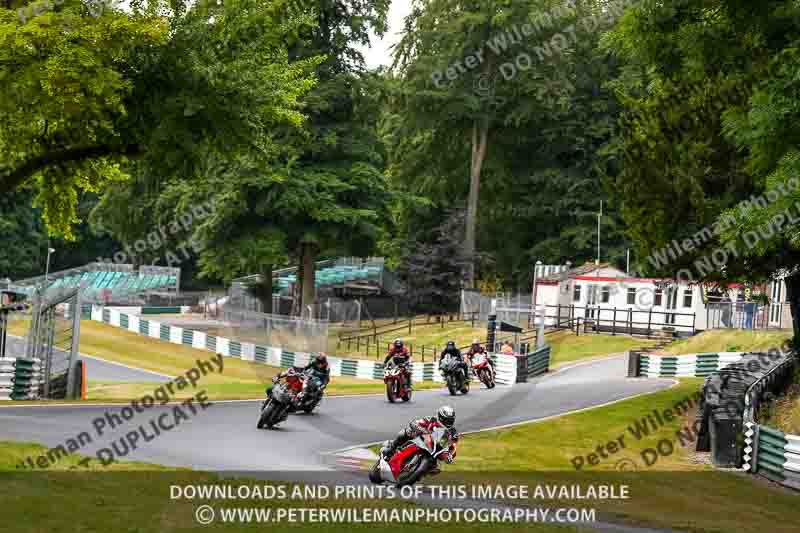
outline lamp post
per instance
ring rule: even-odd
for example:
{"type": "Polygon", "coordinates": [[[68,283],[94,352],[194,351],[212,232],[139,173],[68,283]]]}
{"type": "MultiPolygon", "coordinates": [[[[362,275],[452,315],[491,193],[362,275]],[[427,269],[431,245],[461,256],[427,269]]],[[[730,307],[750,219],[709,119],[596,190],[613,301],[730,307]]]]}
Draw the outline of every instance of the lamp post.
{"type": "Polygon", "coordinates": [[[44,279],[45,285],[45,290],[47,289],[47,285],[48,281],[49,271],[50,256],[54,251],[55,253],[55,249],[51,248],[48,248],[48,250],[46,262],[46,270],[44,279]]]}

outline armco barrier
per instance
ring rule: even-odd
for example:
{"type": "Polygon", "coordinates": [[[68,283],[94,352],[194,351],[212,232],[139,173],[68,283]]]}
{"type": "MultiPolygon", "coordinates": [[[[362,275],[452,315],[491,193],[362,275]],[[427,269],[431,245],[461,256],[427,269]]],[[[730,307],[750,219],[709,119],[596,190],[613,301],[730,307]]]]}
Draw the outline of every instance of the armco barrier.
{"type": "Polygon", "coordinates": [[[746,422],[747,429],[745,435],[745,457],[744,470],[761,475],[772,481],[800,491],[800,436],[788,435],[769,427],[751,422],[746,422]]]}
{"type": "Polygon", "coordinates": [[[643,353],[631,353],[630,357],[638,357],[638,367],[637,376],[648,377],[706,377],[740,360],[746,352],[721,352],[717,353],[705,353],[682,355],[654,355],[643,353]]]}
{"type": "Polygon", "coordinates": [[[0,401],[6,400],[10,400],[12,395],[14,379],[14,365],[15,359],[11,358],[2,358],[0,361],[0,401]]]}
{"type": "Polygon", "coordinates": [[[38,398],[40,386],[42,382],[41,377],[40,365],[36,360],[21,358],[5,358],[0,360],[0,401],[11,400],[30,400],[38,398]]]}
{"type": "MultiPolygon", "coordinates": [[[[204,332],[168,325],[134,315],[128,315],[116,309],[93,306],[90,319],[125,329],[130,332],[158,339],[175,344],[180,344],[221,354],[227,357],[234,357],[278,367],[305,366],[314,354],[286,350],[279,347],[271,347],[236,341],[221,337],[208,335],[204,332]]],[[[330,356],[331,375],[373,380],[383,380],[383,362],[354,359],[346,359],[330,356]]],[[[499,354],[491,355],[496,363],[496,383],[503,385],[513,385],[517,379],[516,357],[499,354]]],[[[414,382],[426,381],[444,382],[436,362],[413,362],[411,368],[414,382]]],[[[545,358],[549,366],[549,347],[546,347],[546,358],[543,349],[529,355],[530,366],[533,371],[540,373],[545,371],[545,358]]]]}

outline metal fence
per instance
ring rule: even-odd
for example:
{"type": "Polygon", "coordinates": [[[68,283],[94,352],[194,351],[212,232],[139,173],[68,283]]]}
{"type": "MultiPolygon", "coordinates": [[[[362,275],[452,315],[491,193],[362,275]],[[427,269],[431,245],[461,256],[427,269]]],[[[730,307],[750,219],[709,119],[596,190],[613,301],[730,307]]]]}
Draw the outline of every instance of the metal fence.
{"type": "Polygon", "coordinates": [[[532,295],[528,293],[498,293],[493,295],[483,294],[476,291],[463,290],[461,294],[460,311],[462,316],[474,316],[477,321],[486,322],[493,311],[493,302],[496,309],[503,309],[504,319],[498,316],[498,320],[510,321],[515,323],[521,321],[528,323],[530,317],[522,315],[530,314],[532,295]]]}
{"type": "Polygon", "coordinates": [[[711,329],[783,329],[792,327],[791,311],[788,303],[779,303],[765,304],[754,302],[709,302],[706,306],[706,328],[711,329]]]}
{"type": "Polygon", "coordinates": [[[266,346],[279,347],[286,350],[309,352],[327,351],[328,339],[328,321],[315,319],[292,317],[284,315],[268,314],[226,306],[222,310],[221,320],[218,325],[212,328],[215,335],[266,346]]]}
{"type": "Polygon", "coordinates": [[[561,329],[574,329],[578,334],[587,332],[646,336],[647,337],[663,335],[664,331],[693,336],[696,332],[696,313],[681,313],[670,310],[656,311],[652,309],[642,310],[631,308],[610,308],[594,306],[555,305],[537,306],[544,309],[545,326],[561,329]]]}
{"type": "Polygon", "coordinates": [[[17,399],[61,399],[75,397],[76,392],[74,368],[77,362],[81,312],[79,289],[50,290],[43,294],[35,291],[22,311],[0,313],[0,338],[0,357],[4,362],[3,366],[5,377],[0,378],[0,397],[17,399]]]}
{"type": "Polygon", "coordinates": [[[81,311],[79,289],[49,291],[42,296],[34,299],[28,341],[26,358],[41,366],[41,373],[40,397],[50,399],[62,399],[74,396],[74,367],[77,361],[81,311]]]}

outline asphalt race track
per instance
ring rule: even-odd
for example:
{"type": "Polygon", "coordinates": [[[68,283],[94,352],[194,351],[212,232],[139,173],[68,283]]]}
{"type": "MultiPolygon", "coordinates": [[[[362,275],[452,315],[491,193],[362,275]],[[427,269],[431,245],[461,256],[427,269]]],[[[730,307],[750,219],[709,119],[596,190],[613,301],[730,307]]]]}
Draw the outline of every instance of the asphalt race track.
{"type": "MultiPolygon", "coordinates": [[[[79,354],[78,358],[85,362],[87,381],[109,381],[132,382],[163,382],[170,381],[170,377],[165,375],[85,355],[79,354]]],[[[24,357],[26,342],[19,337],[7,336],[7,357],[24,357]]],[[[60,351],[57,347],[54,351],[60,351]]]]}
{"type": "MultiPolygon", "coordinates": [[[[313,415],[294,414],[276,430],[256,430],[260,401],[232,401],[215,403],[146,443],[141,442],[125,458],[167,465],[217,471],[254,472],[258,471],[289,472],[326,470],[331,468],[321,453],[391,438],[411,419],[434,414],[439,405],[450,404],[456,409],[458,430],[464,432],[548,417],[666,388],[675,383],[668,379],[631,379],[625,377],[627,362],[623,356],[582,364],[538,378],[532,383],[486,390],[474,383],[469,395],[451,397],[446,389],[415,392],[412,403],[389,404],[383,395],[327,397],[313,415]]],[[[151,407],[99,437],[93,426],[93,420],[109,413],[119,414],[122,405],[0,406],[0,440],[31,441],[54,447],[86,430],[94,440],[78,453],[94,456],[97,449],[110,446],[112,442],[172,411],[172,405],[151,407]]]]}

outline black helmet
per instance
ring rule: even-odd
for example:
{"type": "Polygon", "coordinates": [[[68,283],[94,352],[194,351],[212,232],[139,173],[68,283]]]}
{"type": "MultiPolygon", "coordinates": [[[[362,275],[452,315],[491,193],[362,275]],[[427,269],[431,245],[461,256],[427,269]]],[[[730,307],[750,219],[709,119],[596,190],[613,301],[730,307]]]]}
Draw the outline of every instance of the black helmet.
{"type": "Polygon", "coordinates": [[[473,348],[474,347],[476,347],[480,346],[480,341],[478,339],[474,339],[472,343],[473,348]]]}
{"type": "Polygon", "coordinates": [[[448,341],[447,346],[448,349],[454,348],[456,347],[455,342],[451,340],[452,341],[448,341]]]}
{"type": "Polygon", "coordinates": [[[327,357],[326,357],[325,353],[320,353],[314,358],[314,363],[318,366],[322,368],[326,368],[328,365],[327,357]]]}
{"type": "Polygon", "coordinates": [[[404,348],[403,347],[404,345],[402,340],[398,339],[397,338],[394,342],[394,347],[398,349],[404,348]]]}
{"type": "Polygon", "coordinates": [[[453,428],[455,421],[455,412],[453,408],[449,406],[441,406],[437,413],[437,418],[440,423],[449,428],[453,428]]]}

